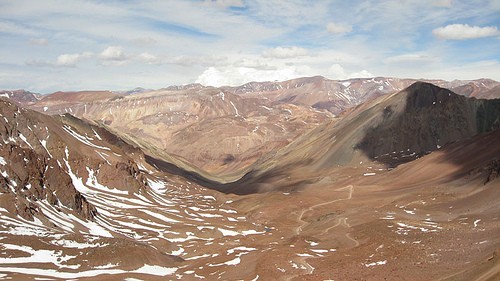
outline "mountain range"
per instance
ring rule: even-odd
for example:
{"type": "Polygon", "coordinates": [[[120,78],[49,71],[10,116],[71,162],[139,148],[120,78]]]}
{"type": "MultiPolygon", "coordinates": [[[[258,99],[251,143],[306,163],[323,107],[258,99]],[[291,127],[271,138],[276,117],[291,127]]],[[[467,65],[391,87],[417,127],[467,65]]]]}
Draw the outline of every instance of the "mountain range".
{"type": "Polygon", "coordinates": [[[453,81],[386,78],[354,79],[338,81],[317,76],[279,82],[253,82],[237,87],[207,87],[195,84],[152,90],[139,88],[124,92],[100,91],[61,92],[42,95],[21,90],[0,92],[0,277],[22,280],[39,278],[93,280],[176,280],[497,280],[500,276],[500,228],[498,199],[500,195],[500,83],[492,80],[453,81]]]}

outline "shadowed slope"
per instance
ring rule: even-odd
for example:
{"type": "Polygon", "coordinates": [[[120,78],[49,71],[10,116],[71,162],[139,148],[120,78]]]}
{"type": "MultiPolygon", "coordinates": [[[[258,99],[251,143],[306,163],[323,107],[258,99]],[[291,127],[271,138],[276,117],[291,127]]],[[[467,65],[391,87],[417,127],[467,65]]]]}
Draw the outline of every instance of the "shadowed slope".
{"type": "Polygon", "coordinates": [[[377,116],[378,121],[366,130],[366,134],[356,147],[360,149],[371,159],[384,163],[391,166],[406,162],[435,150],[451,142],[468,138],[477,134],[487,132],[500,127],[500,100],[476,100],[457,95],[450,91],[427,83],[415,83],[386,103],[381,104],[378,109],[377,116]],[[382,105],[384,109],[380,112],[382,105]]]}
{"type": "Polygon", "coordinates": [[[323,125],[300,137],[289,145],[275,154],[262,159],[252,166],[251,171],[238,181],[231,184],[215,188],[225,192],[248,193],[258,191],[298,189],[302,186],[319,180],[335,168],[357,166],[365,162],[376,161],[390,167],[414,160],[453,142],[467,139],[478,134],[498,128],[500,124],[500,100],[479,100],[466,98],[431,84],[419,82],[396,94],[380,98],[371,103],[361,105],[339,122],[323,125]]]}

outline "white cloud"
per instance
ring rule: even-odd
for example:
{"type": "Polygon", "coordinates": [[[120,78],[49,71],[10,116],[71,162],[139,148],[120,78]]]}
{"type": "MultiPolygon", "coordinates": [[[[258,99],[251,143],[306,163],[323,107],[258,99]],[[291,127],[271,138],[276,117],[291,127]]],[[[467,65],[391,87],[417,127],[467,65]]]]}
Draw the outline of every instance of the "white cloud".
{"type": "Polygon", "coordinates": [[[290,47],[278,47],[271,49],[269,49],[263,52],[263,56],[267,58],[280,58],[278,59],[293,58],[303,56],[305,56],[309,53],[306,49],[294,46],[290,47]]]}
{"type": "Polygon", "coordinates": [[[434,58],[426,54],[421,54],[418,53],[414,54],[405,54],[389,57],[383,61],[386,63],[388,63],[413,62],[411,63],[417,62],[421,62],[432,61],[436,58],[434,58]]]}
{"type": "Polygon", "coordinates": [[[112,61],[118,61],[116,62],[124,61],[128,58],[127,57],[123,51],[122,47],[120,46],[109,46],[101,52],[100,56],[103,60],[112,61]]]}
{"type": "Polygon", "coordinates": [[[354,72],[350,74],[349,74],[348,78],[367,78],[374,77],[374,75],[368,71],[366,70],[362,70],[358,72],[354,72]]]}
{"type": "Polygon", "coordinates": [[[343,80],[353,78],[368,78],[373,77],[375,76],[366,70],[362,70],[358,72],[354,72],[350,73],[346,72],[344,68],[339,64],[333,64],[328,70],[328,74],[330,78],[337,80],[343,80]]]}
{"type": "Polygon", "coordinates": [[[500,36],[499,32],[495,26],[488,26],[484,27],[474,26],[470,26],[467,24],[452,24],[444,27],[440,27],[432,31],[433,34],[440,39],[457,40],[472,39],[485,37],[500,36]]]}
{"type": "Polygon", "coordinates": [[[326,28],[329,33],[338,34],[343,34],[348,33],[352,31],[352,26],[348,25],[331,22],[327,24],[326,28]]]}
{"type": "Polygon", "coordinates": [[[249,82],[256,81],[260,82],[265,81],[282,81],[305,76],[310,76],[314,75],[313,70],[308,66],[302,65],[304,66],[285,66],[270,70],[265,70],[247,67],[236,67],[232,66],[224,67],[210,67],[207,69],[197,78],[196,83],[209,86],[238,86],[249,82]]]}
{"type": "Polygon", "coordinates": [[[34,38],[29,40],[30,44],[35,45],[45,46],[48,45],[48,40],[44,38],[34,38]]]}
{"type": "Polygon", "coordinates": [[[436,0],[433,2],[433,6],[437,7],[450,8],[453,6],[453,0],[436,0]]]}
{"type": "Polygon", "coordinates": [[[32,28],[25,26],[27,25],[18,24],[13,22],[7,21],[1,21],[0,19],[0,32],[4,33],[20,35],[37,36],[39,36],[39,32],[32,28]]]}
{"type": "Polygon", "coordinates": [[[276,70],[277,68],[276,66],[272,65],[273,60],[266,59],[263,61],[257,58],[251,58],[245,57],[238,59],[232,63],[232,66],[237,67],[241,67],[252,68],[262,70],[276,70]]]}
{"type": "Polygon", "coordinates": [[[77,54],[63,54],[58,56],[55,65],[57,66],[74,67],[81,60],[85,58],[89,58],[93,56],[93,53],[89,52],[83,52],[85,53],[77,54]]]}
{"type": "Polygon", "coordinates": [[[156,64],[161,63],[161,59],[160,59],[156,56],[147,52],[145,52],[140,54],[136,57],[141,61],[150,64],[156,64]]]}
{"type": "Polygon", "coordinates": [[[345,71],[343,67],[339,64],[333,64],[329,69],[328,71],[329,77],[334,78],[332,79],[342,80],[347,78],[348,76],[345,71]]]}
{"type": "Polygon", "coordinates": [[[245,5],[243,1],[241,0],[205,0],[204,3],[204,4],[209,5],[215,5],[217,6],[226,8],[227,7],[244,7],[245,5]]]}

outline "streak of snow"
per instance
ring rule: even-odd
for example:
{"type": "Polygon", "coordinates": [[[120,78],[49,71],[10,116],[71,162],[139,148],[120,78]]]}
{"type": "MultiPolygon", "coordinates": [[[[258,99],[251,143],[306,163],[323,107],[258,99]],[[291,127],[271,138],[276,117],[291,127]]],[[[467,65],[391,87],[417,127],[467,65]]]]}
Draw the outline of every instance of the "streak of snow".
{"type": "Polygon", "coordinates": [[[57,253],[53,250],[41,250],[43,249],[36,250],[28,246],[23,246],[8,244],[1,244],[5,249],[21,251],[31,255],[27,257],[22,257],[8,258],[0,257],[0,264],[4,265],[7,264],[32,263],[51,263],[61,268],[68,268],[75,269],[79,267],[79,265],[73,266],[68,266],[61,263],[64,262],[77,256],[60,256],[61,251],[57,253]]]}
{"type": "Polygon", "coordinates": [[[97,151],[95,151],[99,156],[107,162],[107,164],[111,166],[111,164],[107,158],[105,158],[110,156],[108,154],[97,151]]]}
{"type": "Polygon", "coordinates": [[[238,257],[234,259],[226,262],[223,264],[230,265],[236,265],[240,263],[241,261],[240,257],[238,257]]]}
{"type": "Polygon", "coordinates": [[[241,246],[231,249],[227,250],[227,255],[232,254],[236,251],[253,251],[257,250],[256,248],[252,248],[243,246],[241,246]]]}
{"type": "Polygon", "coordinates": [[[102,139],[98,133],[93,129],[91,130],[93,131],[95,136],[98,140],[102,141],[102,139]]]}
{"type": "Polygon", "coordinates": [[[96,223],[91,221],[86,221],[82,220],[71,214],[67,214],[72,220],[76,221],[84,226],[89,230],[89,234],[98,236],[107,237],[114,237],[108,231],[96,223]]]}
{"type": "Polygon", "coordinates": [[[330,252],[328,250],[322,249],[311,249],[312,252],[319,253],[323,253],[330,252]]]}
{"type": "Polygon", "coordinates": [[[179,249],[171,252],[170,255],[174,255],[177,256],[182,254],[185,250],[181,247],[179,249]]]}
{"type": "Polygon", "coordinates": [[[28,142],[26,137],[21,133],[19,133],[19,137],[32,149],[33,149],[32,145],[28,142]]]}
{"type": "Polygon", "coordinates": [[[59,270],[51,269],[24,268],[22,267],[1,267],[2,272],[6,272],[26,274],[33,275],[46,276],[55,278],[68,279],[72,279],[88,277],[94,277],[102,275],[120,274],[129,273],[140,273],[150,275],[160,276],[164,276],[171,275],[177,271],[177,268],[168,268],[159,266],[149,265],[145,265],[138,269],[131,271],[127,271],[119,269],[101,269],[84,271],[72,272],[63,272],[59,270]]]}
{"type": "MultiPolygon", "coordinates": [[[[47,147],[47,140],[41,140],[40,142],[47,152],[50,157],[52,157],[52,156],[47,147]]],[[[48,140],[48,137],[47,138],[48,140]]]]}
{"type": "Polygon", "coordinates": [[[244,230],[243,232],[242,230],[242,235],[247,236],[245,235],[261,234],[266,233],[263,231],[259,232],[255,230],[244,230]]]}
{"type": "Polygon", "coordinates": [[[222,228],[219,227],[218,229],[223,235],[224,236],[233,236],[240,235],[240,233],[235,231],[229,230],[222,228]]]}
{"type": "Polygon", "coordinates": [[[68,125],[64,125],[63,128],[65,131],[79,141],[91,147],[92,147],[105,150],[111,150],[110,148],[102,146],[97,145],[91,142],[85,137],[81,135],[76,132],[69,126],[68,125]]]}
{"type": "Polygon", "coordinates": [[[230,103],[233,107],[235,111],[235,116],[239,116],[239,114],[238,110],[235,105],[231,100],[230,103]]]}
{"type": "Polygon", "coordinates": [[[104,243],[83,243],[72,240],[58,239],[59,240],[54,240],[50,241],[51,244],[64,247],[65,248],[70,248],[81,249],[92,248],[101,247],[109,245],[110,244],[104,243]]]}
{"type": "Polygon", "coordinates": [[[365,267],[370,267],[380,265],[385,265],[387,262],[387,260],[383,260],[385,261],[372,262],[372,263],[365,264],[365,267]]]}
{"type": "MultiPolygon", "coordinates": [[[[75,188],[76,189],[80,192],[84,194],[91,194],[95,192],[93,191],[83,184],[82,178],[77,177],[72,171],[71,167],[67,159],[63,159],[68,169],[68,172],[67,172],[70,177],[75,188]]],[[[66,146],[66,155],[68,159],[69,154],[66,146]]]]}
{"type": "Polygon", "coordinates": [[[148,184],[148,186],[152,188],[155,192],[162,194],[165,193],[165,182],[160,180],[155,181],[148,178],[147,180],[148,184]]]}
{"type": "Polygon", "coordinates": [[[139,210],[149,215],[161,220],[162,221],[172,223],[181,223],[177,220],[175,220],[167,217],[163,215],[149,210],[148,210],[143,209],[139,210]]]}

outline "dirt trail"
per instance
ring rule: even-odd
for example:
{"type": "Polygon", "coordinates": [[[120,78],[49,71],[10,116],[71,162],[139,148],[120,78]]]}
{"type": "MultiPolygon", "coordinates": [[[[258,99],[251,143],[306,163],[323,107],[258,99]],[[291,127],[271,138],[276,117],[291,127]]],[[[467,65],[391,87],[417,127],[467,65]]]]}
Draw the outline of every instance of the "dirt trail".
{"type": "MultiPolygon", "coordinates": [[[[303,227],[309,224],[308,222],[302,219],[305,214],[306,213],[315,209],[316,208],[336,202],[344,200],[349,200],[352,198],[353,190],[354,189],[353,185],[349,185],[347,186],[336,190],[350,189],[349,190],[349,194],[347,198],[345,198],[337,199],[325,202],[310,206],[309,208],[302,210],[297,219],[297,220],[302,223],[295,229],[295,234],[298,235],[303,231],[303,227]]],[[[334,227],[330,227],[329,229],[333,228],[334,227]]]]}
{"type": "MultiPolygon", "coordinates": [[[[355,239],[350,236],[350,233],[346,233],[345,236],[348,239],[353,242],[354,242],[354,247],[355,247],[359,246],[359,242],[355,239]]],[[[350,228],[350,226],[347,222],[347,218],[343,218],[342,223],[346,228],[350,228]]]]}
{"type": "MultiPolygon", "coordinates": [[[[349,189],[349,195],[345,198],[337,199],[317,204],[313,205],[306,209],[303,209],[300,213],[297,220],[300,224],[294,231],[295,235],[299,235],[303,230],[303,228],[309,224],[309,222],[302,220],[303,217],[307,212],[312,211],[316,208],[344,200],[351,200],[354,189],[353,185],[349,185],[336,190],[341,191],[339,190],[349,189]]],[[[293,260],[307,269],[307,274],[313,274],[314,268],[306,260],[314,257],[300,257],[293,260]]],[[[336,224],[326,229],[323,233],[327,233],[330,230],[342,224],[343,225],[348,228],[350,227],[345,218],[339,218],[336,224]]],[[[359,242],[348,235],[350,233],[346,233],[345,237],[349,240],[354,242],[355,247],[359,246],[359,242]]],[[[284,279],[286,280],[291,280],[298,276],[296,275],[294,276],[290,276],[284,279]]]]}

